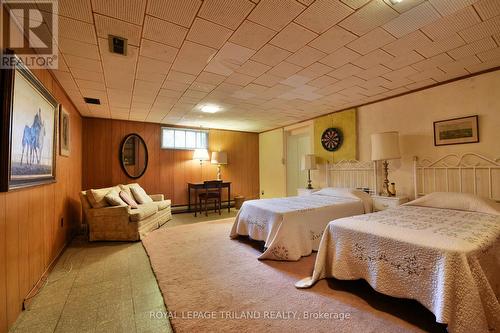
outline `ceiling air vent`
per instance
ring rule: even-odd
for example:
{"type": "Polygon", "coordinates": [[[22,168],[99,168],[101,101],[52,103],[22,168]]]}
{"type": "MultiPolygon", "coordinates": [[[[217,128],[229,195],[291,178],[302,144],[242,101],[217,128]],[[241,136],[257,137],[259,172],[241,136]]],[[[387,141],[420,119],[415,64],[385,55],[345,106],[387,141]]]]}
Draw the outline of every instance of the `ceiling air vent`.
{"type": "Polygon", "coordinates": [[[88,104],[94,104],[99,105],[101,104],[99,99],[96,98],[84,97],[84,101],[88,104]]]}
{"type": "Polygon", "coordinates": [[[126,55],[127,51],[127,39],[120,37],[109,35],[109,42],[110,52],[122,55],[126,55]]]}

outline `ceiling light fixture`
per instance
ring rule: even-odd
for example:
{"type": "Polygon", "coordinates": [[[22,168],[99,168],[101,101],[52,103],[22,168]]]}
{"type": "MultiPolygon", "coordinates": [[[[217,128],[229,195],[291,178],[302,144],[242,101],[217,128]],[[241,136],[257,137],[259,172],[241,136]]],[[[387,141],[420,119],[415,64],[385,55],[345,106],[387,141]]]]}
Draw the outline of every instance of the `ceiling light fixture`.
{"type": "Polygon", "coordinates": [[[201,108],[201,110],[202,112],[207,113],[212,113],[212,114],[217,112],[221,110],[220,109],[218,106],[214,105],[206,105],[201,108]]]}
{"type": "Polygon", "coordinates": [[[390,0],[390,2],[394,5],[395,5],[402,2],[404,0],[390,0]]]}

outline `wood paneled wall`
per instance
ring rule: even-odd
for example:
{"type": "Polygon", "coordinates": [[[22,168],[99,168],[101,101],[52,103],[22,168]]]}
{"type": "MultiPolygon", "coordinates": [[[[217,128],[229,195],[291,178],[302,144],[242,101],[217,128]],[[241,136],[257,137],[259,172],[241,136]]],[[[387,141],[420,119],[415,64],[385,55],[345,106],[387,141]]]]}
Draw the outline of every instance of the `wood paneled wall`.
{"type": "MultiPolygon", "coordinates": [[[[216,178],[217,167],[209,162],[204,162],[202,168],[198,162],[192,160],[193,151],[185,150],[165,150],[160,148],[160,137],[161,125],[157,124],[92,118],[83,118],[83,185],[84,189],[107,187],[122,183],[131,183],[137,181],[127,177],[121,168],[119,158],[121,142],[127,134],[137,133],[145,140],[149,154],[149,164],[146,172],[137,182],[143,186],[147,192],[153,194],[160,193],[171,199],[174,205],[187,205],[187,183],[193,181],[199,181],[216,178]]],[[[228,155],[228,165],[222,166],[222,178],[232,182],[232,196],[239,194],[249,198],[257,198],[259,190],[259,155],[258,134],[242,132],[218,130],[209,130],[209,151],[226,151],[228,155]]]]}
{"type": "Polygon", "coordinates": [[[62,89],[47,70],[33,70],[33,72],[70,114],[71,148],[71,157],[60,157],[57,149],[56,172],[56,183],[11,191],[6,193],[0,193],[0,332],[7,332],[8,328],[12,326],[21,311],[24,298],[39,280],[50,264],[58,255],[80,225],[81,217],[81,207],[78,194],[81,189],[82,169],[82,152],[81,148],[82,126],[82,118],[62,89]]]}

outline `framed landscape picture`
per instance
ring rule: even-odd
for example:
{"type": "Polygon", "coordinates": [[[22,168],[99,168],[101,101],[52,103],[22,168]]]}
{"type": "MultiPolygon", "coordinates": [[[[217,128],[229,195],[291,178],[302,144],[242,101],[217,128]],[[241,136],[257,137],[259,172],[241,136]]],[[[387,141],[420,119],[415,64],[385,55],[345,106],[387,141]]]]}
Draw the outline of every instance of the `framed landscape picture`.
{"type": "Polygon", "coordinates": [[[0,79],[2,99],[2,115],[0,119],[0,136],[2,143],[0,153],[0,191],[8,191],[12,189],[55,182],[57,115],[58,117],[58,103],[31,71],[18,61],[14,68],[8,69],[2,69],[0,79]]]}
{"type": "Polygon", "coordinates": [[[61,105],[60,110],[60,120],[59,118],[60,129],[59,133],[60,133],[59,141],[60,145],[60,155],[67,157],[71,156],[70,155],[70,115],[61,105]]]}
{"type": "Polygon", "coordinates": [[[479,141],[478,115],[464,117],[434,122],[434,140],[435,146],[459,144],[474,143],[480,142],[479,141]]]}

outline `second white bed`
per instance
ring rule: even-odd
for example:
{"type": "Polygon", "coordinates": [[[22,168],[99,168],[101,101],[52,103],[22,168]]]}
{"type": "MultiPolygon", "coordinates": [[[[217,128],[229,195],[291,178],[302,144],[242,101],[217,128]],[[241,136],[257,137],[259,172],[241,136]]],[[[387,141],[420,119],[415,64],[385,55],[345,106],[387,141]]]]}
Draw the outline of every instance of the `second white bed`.
{"type": "Polygon", "coordinates": [[[313,250],[318,250],[323,231],[329,222],[335,219],[367,213],[372,211],[372,203],[369,195],[361,191],[349,189],[326,188],[308,196],[253,200],[244,203],[237,216],[231,231],[230,237],[235,238],[240,235],[249,236],[252,240],[265,241],[265,250],[258,259],[269,259],[291,261],[299,260],[302,256],[310,255],[313,250]]]}

